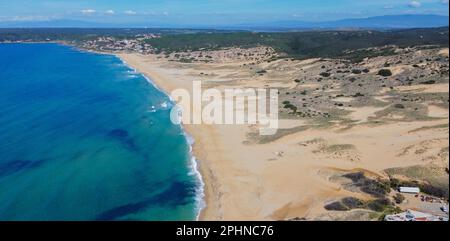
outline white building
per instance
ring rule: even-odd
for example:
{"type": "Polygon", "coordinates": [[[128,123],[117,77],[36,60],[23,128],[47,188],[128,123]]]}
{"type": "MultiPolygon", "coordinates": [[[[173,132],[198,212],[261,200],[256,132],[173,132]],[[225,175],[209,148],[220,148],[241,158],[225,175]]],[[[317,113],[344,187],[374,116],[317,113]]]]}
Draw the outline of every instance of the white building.
{"type": "Polygon", "coordinates": [[[400,187],[399,190],[402,193],[409,193],[416,194],[420,193],[420,188],[416,187],[400,187]]]}

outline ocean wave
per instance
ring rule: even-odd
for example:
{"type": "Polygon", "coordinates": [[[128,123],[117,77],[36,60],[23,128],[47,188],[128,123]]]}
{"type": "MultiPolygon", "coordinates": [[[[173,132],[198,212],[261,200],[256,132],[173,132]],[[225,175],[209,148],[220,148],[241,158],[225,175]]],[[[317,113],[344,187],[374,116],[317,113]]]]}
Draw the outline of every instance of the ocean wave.
{"type": "Polygon", "coordinates": [[[160,108],[163,110],[168,110],[172,109],[174,105],[172,101],[165,101],[160,104],[160,108]]]}
{"type": "Polygon", "coordinates": [[[193,171],[192,175],[196,177],[198,182],[198,186],[196,190],[196,198],[195,196],[196,204],[196,212],[197,212],[196,216],[196,220],[198,221],[200,217],[202,210],[206,207],[205,196],[205,184],[203,180],[203,178],[198,168],[198,163],[197,159],[193,156],[191,156],[191,168],[193,171]]]}
{"type": "Polygon", "coordinates": [[[189,154],[190,152],[190,168],[191,170],[188,175],[195,177],[197,181],[197,188],[195,192],[196,210],[197,214],[196,215],[196,220],[198,221],[200,217],[202,210],[206,207],[205,196],[205,184],[202,176],[198,166],[198,161],[193,154],[193,146],[195,142],[194,138],[192,137],[183,130],[183,134],[185,137],[189,145],[190,149],[189,154]]]}

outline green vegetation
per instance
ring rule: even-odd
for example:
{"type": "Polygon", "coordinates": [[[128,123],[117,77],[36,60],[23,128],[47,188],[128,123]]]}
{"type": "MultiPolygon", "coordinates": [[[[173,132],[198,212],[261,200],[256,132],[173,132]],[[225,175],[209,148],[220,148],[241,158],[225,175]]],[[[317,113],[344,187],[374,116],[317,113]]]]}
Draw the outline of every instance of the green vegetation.
{"type": "Polygon", "coordinates": [[[358,69],[352,69],[351,73],[352,72],[354,74],[361,74],[362,72],[362,70],[358,69]]]}
{"type": "Polygon", "coordinates": [[[389,76],[393,75],[392,74],[391,70],[387,69],[381,69],[380,71],[379,69],[378,75],[386,77],[389,76]]]}
{"type": "Polygon", "coordinates": [[[389,199],[385,198],[378,198],[380,199],[375,199],[370,201],[366,204],[368,209],[378,212],[382,212],[389,208],[391,208],[393,205],[391,201],[389,199]]]}
{"type": "Polygon", "coordinates": [[[367,209],[378,213],[377,219],[384,219],[384,216],[389,214],[401,212],[401,209],[395,206],[389,199],[385,198],[380,198],[367,201],[364,201],[357,198],[351,197],[346,197],[340,200],[330,203],[324,206],[325,209],[331,211],[348,211],[354,209],[367,209]]]}
{"type": "Polygon", "coordinates": [[[354,173],[348,173],[343,175],[343,177],[350,179],[352,181],[352,185],[359,188],[362,192],[369,194],[375,197],[381,198],[388,194],[389,193],[391,189],[390,187],[390,183],[384,182],[386,181],[375,180],[368,178],[361,172],[358,172],[354,173]]]}
{"type": "Polygon", "coordinates": [[[366,203],[361,200],[353,197],[346,197],[341,200],[341,201],[344,205],[351,209],[360,208],[364,208],[366,203]]]}
{"type": "Polygon", "coordinates": [[[195,51],[202,50],[215,50],[223,48],[232,47],[236,46],[237,47],[248,48],[257,46],[263,44],[266,40],[267,35],[245,32],[236,32],[234,33],[207,33],[185,34],[173,34],[165,35],[160,38],[147,40],[146,42],[150,44],[157,49],[170,53],[173,52],[195,51]]]}
{"type": "Polygon", "coordinates": [[[158,33],[163,37],[144,40],[160,52],[169,53],[183,51],[214,50],[231,47],[237,47],[248,48],[258,46],[268,46],[283,54],[285,58],[302,59],[315,57],[322,58],[343,58],[358,62],[367,57],[390,55],[394,54],[394,50],[391,46],[407,47],[427,45],[438,47],[448,47],[449,32],[447,27],[441,28],[382,31],[317,31],[295,32],[262,33],[238,31],[192,30],[160,29],[52,29],[0,29],[0,42],[9,41],[58,41],[77,42],[95,39],[99,37],[114,37],[118,39],[132,39],[141,34],[158,33]]]}
{"type": "Polygon", "coordinates": [[[429,195],[442,198],[449,199],[448,181],[447,184],[443,183],[437,183],[431,184],[427,182],[409,181],[398,181],[398,186],[406,186],[419,187],[421,191],[422,192],[429,195]]]}
{"type": "Polygon", "coordinates": [[[405,109],[405,106],[402,104],[395,104],[394,107],[398,109],[405,109]]]}
{"type": "Polygon", "coordinates": [[[429,85],[434,84],[437,82],[434,80],[430,80],[426,81],[420,83],[422,84],[426,84],[429,85]]]}
{"type": "Polygon", "coordinates": [[[437,197],[446,198],[448,201],[449,196],[448,181],[445,185],[445,183],[441,183],[435,186],[428,183],[422,183],[419,185],[421,192],[422,192],[429,195],[437,197]]]}
{"type": "Polygon", "coordinates": [[[446,169],[440,167],[429,165],[426,166],[422,165],[413,166],[401,168],[393,168],[385,170],[386,173],[391,176],[396,175],[401,175],[406,177],[410,179],[410,181],[401,180],[391,177],[390,180],[390,185],[392,189],[397,189],[401,186],[408,186],[419,187],[423,193],[434,196],[438,197],[449,198],[449,177],[446,169]]]}
{"type": "Polygon", "coordinates": [[[331,74],[328,72],[323,72],[319,74],[323,77],[330,77],[331,74]]]}
{"type": "Polygon", "coordinates": [[[181,59],[177,60],[183,63],[191,63],[196,59],[194,58],[188,58],[182,57],[184,58],[179,58],[181,59]]]}
{"type": "Polygon", "coordinates": [[[287,104],[283,106],[285,107],[283,108],[289,109],[294,113],[296,113],[298,109],[295,105],[291,104],[287,104]]]}
{"type": "Polygon", "coordinates": [[[404,203],[402,202],[406,199],[405,198],[402,194],[398,193],[394,196],[395,203],[396,202],[398,204],[404,203]]]}
{"type": "Polygon", "coordinates": [[[345,211],[352,210],[349,207],[345,206],[342,202],[338,201],[334,202],[333,202],[326,205],[323,207],[327,210],[334,211],[345,211]]]}
{"type": "Polygon", "coordinates": [[[264,74],[268,72],[265,70],[261,70],[256,72],[258,74],[264,74]]]}
{"type": "Polygon", "coordinates": [[[393,31],[314,31],[302,32],[268,33],[238,32],[232,33],[208,33],[165,35],[160,38],[147,40],[147,43],[164,52],[211,50],[232,47],[237,47],[248,48],[258,46],[268,46],[273,48],[280,53],[284,53],[287,58],[303,59],[312,57],[329,58],[339,57],[348,59],[357,62],[366,57],[370,57],[394,54],[394,49],[384,46],[391,45],[395,45],[401,47],[406,47],[426,45],[448,46],[448,27],[443,28],[399,30],[393,31]]]}
{"type": "Polygon", "coordinates": [[[292,127],[294,128],[282,129],[278,129],[275,135],[260,135],[259,131],[251,132],[247,135],[247,136],[250,141],[246,142],[247,143],[251,143],[266,144],[277,140],[285,136],[295,133],[301,132],[306,130],[310,128],[310,127],[301,125],[303,126],[292,127]]]}
{"type": "Polygon", "coordinates": [[[283,101],[283,104],[285,109],[289,109],[294,113],[296,113],[298,109],[295,105],[291,104],[290,101],[283,101]]]}
{"type": "MultiPolygon", "coordinates": [[[[154,28],[150,29],[138,28],[137,29],[129,28],[125,29],[121,28],[65,28],[9,28],[0,28],[0,42],[9,41],[30,41],[34,42],[53,41],[82,42],[81,41],[93,40],[99,37],[113,37],[117,39],[133,39],[143,34],[162,34],[166,35],[179,34],[195,34],[205,32],[207,30],[162,29],[154,28]]],[[[208,32],[214,33],[225,32],[225,31],[208,30],[208,32]]]]}
{"type": "Polygon", "coordinates": [[[323,151],[329,153],[339,152],[343,151],[354,150],[355,148],[355,146],[351,144],[333,144],[335,145],[330,145],[323,148],[323,151]]]}
{"type": "Polygon", "coordinates": [[[0,42],[5,41],[31,41],[35,42],[48,41],[64,41],[77,42],[82,41],[93,40],[99,37],[113,36],[119,38],[124,38],[134,36],[139,34],[152,33],[158,33],[161,31],[156,29],[152,30],[136,29],[131,29],[127,30],[123,29],[82,29],[60,28],[54,28],[50,29],[42,28],[36,29],[0,29],[0,42]]]}

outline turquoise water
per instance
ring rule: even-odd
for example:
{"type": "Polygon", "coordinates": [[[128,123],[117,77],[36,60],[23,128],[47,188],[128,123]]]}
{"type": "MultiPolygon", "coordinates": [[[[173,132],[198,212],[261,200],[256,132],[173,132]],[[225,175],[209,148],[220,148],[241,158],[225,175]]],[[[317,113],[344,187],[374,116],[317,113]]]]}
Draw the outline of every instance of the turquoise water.
{"type": "Polygon", "coordinates": [[[145,78],[128,67],[115,56],[82,52],[71,47],[54,44],[0,44],[0,220],[194,220],[198,212],[199,181],[192,168],[190,157],[190,146],[181,127],[171,123],[169,118],[170,100],[166,95],[151,85],[145,78]]]}

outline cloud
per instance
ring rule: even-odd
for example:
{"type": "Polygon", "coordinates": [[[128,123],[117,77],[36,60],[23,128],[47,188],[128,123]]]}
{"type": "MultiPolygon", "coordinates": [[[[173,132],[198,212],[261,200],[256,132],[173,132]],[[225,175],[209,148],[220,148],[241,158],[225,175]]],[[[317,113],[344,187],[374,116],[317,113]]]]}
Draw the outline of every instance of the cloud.
{"type": "Polygon", "coordinates": [[[168,16],[170,14],[166,11],[162,13],[164,16],[168,16]]]}
{"type": "Polygon", "coordinates": [[[137,13],[136,12],[131,10],[128,10],[124,12],[126,15],[136,15],[137,13]]]}
{"type": "Polygon", "coordinates": [[[408,6],[411,8],[417,8],[421,7],[422,4],[418,1],[412,1],[408,3],[408,6]]]}
{"type": "Polygon", "coordinates": [[[449,4],[449,0],[442,0],[441,3],[445,5],[448,5],[449,4]]]}
{"type": "Polygon", "coordinates": [[[105,14],[112,15],[116,13],[112,10],[108,10],[104,12],[107,13],[105,14]]]}
{"type": "Polygon", "coordinates": [[[52,17],[46,16],[15,16],[13,17],[5,20],[10,21],[19,21],[17,22],[26,21],[48,21],[52,19],[52,17]]]}
{"type": "Polygon", "coordinates": [[[80,11],[82,12],[81,13],[85,15],[90,15],[96,13],[96,10],[92,9],[84,9],[80,11]]]}
{"type": "Polygon", "coordinates": [[[391,5],[386,5],[382,8],[385,9],[392,9],[395,7],[391,5]]]}

